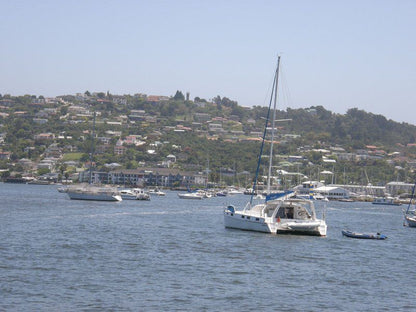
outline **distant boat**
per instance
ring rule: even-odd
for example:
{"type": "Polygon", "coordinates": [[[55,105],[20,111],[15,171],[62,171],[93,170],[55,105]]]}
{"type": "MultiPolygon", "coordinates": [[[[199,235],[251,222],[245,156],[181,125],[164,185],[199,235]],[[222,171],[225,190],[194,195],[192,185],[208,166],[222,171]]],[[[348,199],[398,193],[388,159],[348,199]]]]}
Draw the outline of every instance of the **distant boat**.
{"type": "Polygon", "coordinates": [[[123,189],[119,191],[120,195],[121,196],[123,200],[150,200],[150,194],[142,189],[138,188],[135,188],[131,189],[123,189]]]}
{"type": "Polygon", "coordinates": [[[251,194],[251,198],[244,208],[237,210],[234,206],[230,205],[224,210],[224,227],[229,228],[279,234],[289,234],[326,236],[327,230],[326,220],[317,218],[313,202],[310,200],[293,198],[294,192],[285,192],[273,193],[270,191],[273,153],[274,129],[275,129],[276,109],[280,56],[279,56],[273,84],[273,89],[268,110],[257,166],[256,173],[251,194]],[[269,170],[267,178],[267,195],[264,202],[256,205],[252,205],[253,198],[255,193],[260,167],[267,129],[271,120],[271,130],[269,165],[269,170]],[[272,109],[273,97],[274,99],[274,105],[272,109]],[[270,118],[270,112],[274,114],[270,118]]]}
{"type": "Polygon", "coordinates": [[[218,191],[215,195],[219,197],[226,197],[227,195],[227,191],[223,190],[224,191],[218,191]]]}
{"type": "Polygon", "coordinates": [[[178,193],[178,197],[182,199],[193,199],[202,200],[204,198],[204,194],[197,192],[189,192],[187,193],[178,193]]]}
{"type": "Polygon", "coordinates": [[[374,234],[364,233],[353,232],[348,230],[342,230],[342,234],[347,237],[361,239],[372,239],[383,240],[387,238],[387,236],[383,234],[377,233],[374,234]]]}
{"type": "Polygon", "coordinates": [[[166,194],[166,193],[162,191],[158,188],[154,188],[156,189],[152,189],[148,190],[148,193],[152,195],[159,196],[165,196],[166,194]]]}
{"type": "Polygon", "coordinates": [[[136,199],[139,200],[149,200],[151,199],[150,194],[143,189],[139,188],[134,188],[133,191],[134,191],[136,195],[136,199]]]}
{"type": "Polygon", "coordinates": [[[244,192],[243,191],[244,195],[257,195],[257,192],[250,188],[247,188],[244,192]]]}
{"type": "Polygon", "coordinates": [[[70,199],[79,200],[105,201],[123,201],[119,193],[116,188],[108,187],[101,187],[90,185],[81,185],[79,186],[72,186],[68,187],[66,192],[70,199]]]}
{"type": "Polygon", "coordinates": [[[380,198],[375,198],[372,203],[373,204],[382,205],[386,205],[399,206],[402,204],[400,203],[395,201],[394,198],[390,197],[378,197],[380,198]]]}
{"type": "Polygon", "coordinates": [[[228,195],[239,195],[244,193],[244,191],[237,189],[231,188],[233,189],[229,189],[227,192],[228,195]]]}
{"type": "Polygon", "coordinates": [[[137,196],[135,192],[131,189],[121,189],[119,192],[123,200],[136,200],[137,198],[137,196]]]}
{"type": "Polygon", "coordinates": [[[66,193],[68,191],[68,187],[66,186],[60,186],[62,187],[58,187],[57,190],[58,192],[62,193],[66,193]]]}
{"type": "MultiPolygon", "coordinates": [[[[94,150],[93,145],[94,147],[95,123],[96,113],[94,110],[93,127],[91,141],[90,165],[89,172],[89,184],[84,186],[84,184],[68,186],[66,192],[69,198],[75,200],[80,200],[103,201],[122,201],[122,198],[118,192],[117,188],[96,186],[92,184],[92,167],[94,150]]],[[[64,190],[58,189],[59,192],[65,192],[64,190]]]]}

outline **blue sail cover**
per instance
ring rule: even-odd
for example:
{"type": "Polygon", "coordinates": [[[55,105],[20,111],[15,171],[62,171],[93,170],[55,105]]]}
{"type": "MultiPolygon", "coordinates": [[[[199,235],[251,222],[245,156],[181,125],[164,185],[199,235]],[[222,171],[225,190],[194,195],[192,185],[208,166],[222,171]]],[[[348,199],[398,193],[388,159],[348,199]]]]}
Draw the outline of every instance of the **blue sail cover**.
{"type": "Polygon", "coordinates": [[[266,202],[272,200],[278,199],[286,196],[293,193],[293,191],[283,191],[285,192],[273,193],[272,193],[266,196],[266,202]]]}

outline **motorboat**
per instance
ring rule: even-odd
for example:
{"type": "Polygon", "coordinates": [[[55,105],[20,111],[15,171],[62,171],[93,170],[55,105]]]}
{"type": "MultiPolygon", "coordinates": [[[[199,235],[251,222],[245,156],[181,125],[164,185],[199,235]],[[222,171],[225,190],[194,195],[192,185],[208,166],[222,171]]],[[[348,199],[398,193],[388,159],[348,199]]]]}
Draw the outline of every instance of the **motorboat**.
{"type": "Polygon", "coordinates": [[[193,199],[202,200],[204,197],[204,195],[198,192],[189,192],[187,193],[178,193],[178,197],[182,199],[193,199]]]}
{"type": "Polygon", "coordinates": [[[381,205],[386,205],[399,206],[402,204],[399,202],[395,201],[395,199],[391,197],[378,197],[373,200],[372,204],[381,205]]]}
{"type": "Polygon", "coordinates": [[[121,196],[123,200],[136,200],[137,198],[137,194],[131,189],[123,189],[119,191],[120,195],[121,196]]]}
{"type": "Polygon", "coordinates": [[[233,189],[229,189],[227,192],[228,195],[237,195],[244,194],[244,191],[240,190],[241,189],[237,189],[231,188],[233,189]]]}
{"type": "Polygon", "coordinates": [[[216,192],[216,193],[215,195],[219,197],[226,197],[227,195],[227,191],[224,190],[220,191],[216,192]]]}
{"type": "Polygon", "coordinates": [[[102,187],[91,185],[83,185],[79,186],[69,186],[66,192],[70,199],[79,200],[105,201],[122,201],[122,198],[116,188],[108,187],[102,187]]]}
{"type": "Polygon", "coordinates": [[[148,193],[152,195],[159,196],[165,196],[166,194],[166,193],[157,188],[156,189],[152,189],[148,190],[148,193]]]}
{"type": "Polygon", "coordinates": [[[383,234],[379,233],[362,233],[354,232],[347,230],[342,230],[342,234],[347,237],[361,239],[370,239],[383,240],[387,238],[387,236],[383,234]]]}
{"type": "Polygon", "coordinates": [[[150,194],[143,189],[139,188],[134,188],[133,191],[134,191],[136,195],[136,199],[139,200],[149,200],[151,199],[150,194]]]}
{"type": "Polygon", "coordinates": [[[61,186],[57,188],[57,191],[61,193],[66,193],[68,191],[68,187],[66,186],[61,186]]]}

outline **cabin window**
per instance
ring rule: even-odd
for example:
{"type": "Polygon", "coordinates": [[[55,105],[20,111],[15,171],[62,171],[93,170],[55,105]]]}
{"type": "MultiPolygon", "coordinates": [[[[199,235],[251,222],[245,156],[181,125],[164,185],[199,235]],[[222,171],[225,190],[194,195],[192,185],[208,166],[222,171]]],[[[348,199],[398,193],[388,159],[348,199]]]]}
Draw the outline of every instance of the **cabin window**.
{"type": "Polygon", "coordinates": [[[241,218],[244,218],[244,215],[242,215],[241,218]]]}
{"type": "Polygon", "coordinates": [[[259,218],[256,218],[256,221],[259,221],[259,218]]]}
{"type": "Polygon", "coordinates": [[[276,216],[276,218],[280,217],[281,218],[286,218],[285,212],[285,208],[280,208],[276,216]]]}
{"type": "Polygon", "coordinates": [[[248,217],[247,215],[247,219],[250,219],[249,215],[248,217]]]}
{"type": "Polygon", "coordinates": [[[294,215],[294,211],[293,207],[289,207],[285,208],[285,217],[288,219],[293,219],[294,215]]]}

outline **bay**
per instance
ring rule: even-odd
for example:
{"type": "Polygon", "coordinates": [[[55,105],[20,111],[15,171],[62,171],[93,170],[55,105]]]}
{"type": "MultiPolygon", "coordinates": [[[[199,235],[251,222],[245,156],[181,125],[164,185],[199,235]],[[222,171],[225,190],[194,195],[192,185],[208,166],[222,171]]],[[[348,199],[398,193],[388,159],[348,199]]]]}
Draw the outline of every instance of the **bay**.
{"type": "Polygon", "coordinates": [[[341,203],[337,202],[317,203],[319,215],[325,209],[329,232],[326,238],[304,236],[274,235],[228,229],[224,228],[222,211],[227,204],[242,205],[249,199],[243,195],[213,198],[200,201],[178,199],[176,192],[167,192],[167,197],[152,197],[151,201],[96,202],[69,200],[66,194],[58,193],[56,186],[0,184],[0,311],[247,311],[251,310],[272,311],[408,311],[415,310],[414,298],[413,257],[415,250],[416,229],[403,227],[402,207],[379,206],[368,203],[341,203]],[[366,232],[381,232],[389,237],[385,241],[349,239],[340,235],[343,228],[366,232]]]}

